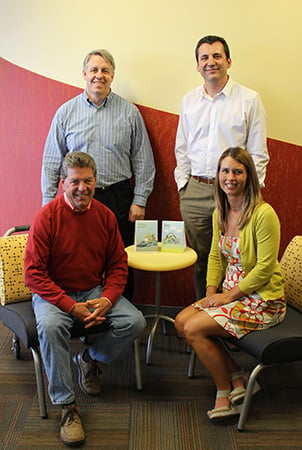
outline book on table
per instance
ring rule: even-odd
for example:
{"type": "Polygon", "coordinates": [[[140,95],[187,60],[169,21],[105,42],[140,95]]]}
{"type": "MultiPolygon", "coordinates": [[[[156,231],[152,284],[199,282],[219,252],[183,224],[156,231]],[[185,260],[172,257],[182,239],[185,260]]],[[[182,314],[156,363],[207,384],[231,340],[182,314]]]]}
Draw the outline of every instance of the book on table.
{"type": "Polygon", "coordinates": [[[135,250],[140,251],[158,251],[158,220],[135,220],[135,250]]]}
{"type": "Polygon", "coordinates": [[[184,221],[162,221],[162,242],[161,247],[162,251],[177,252],[183,252],[186,246],[185,232],[184,221]]]}

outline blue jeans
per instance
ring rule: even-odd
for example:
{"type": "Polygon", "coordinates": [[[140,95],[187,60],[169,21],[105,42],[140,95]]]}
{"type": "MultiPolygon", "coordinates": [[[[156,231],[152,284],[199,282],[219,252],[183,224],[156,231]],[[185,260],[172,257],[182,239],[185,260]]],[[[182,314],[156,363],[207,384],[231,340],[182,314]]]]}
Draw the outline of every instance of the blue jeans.
{"type": "MultiPolygon", "coordinates": [[[[70,336],[69,330],[75,321],[72,315],[63,311],[34,293],[33,298],[33,307],[36,319],[41,354],[49,384],[48,390],[50,398],[53,404],[65,404],[73,402],[75,398],[71,372],[69,344],[70,336]]],[[[95,360],[109,364],[122,354],[144,330],[146,323],[142,313],[131,303],[125,298],[121,296],[106,314],[106,319],[109,326],[109,330],[97,336],[93,344],[89,348],[90,357],[95,360]]],[[[68,293],[75,301],[80,302],[101,297],[103,289],[100,285],[88,291],[68,293]]]]}

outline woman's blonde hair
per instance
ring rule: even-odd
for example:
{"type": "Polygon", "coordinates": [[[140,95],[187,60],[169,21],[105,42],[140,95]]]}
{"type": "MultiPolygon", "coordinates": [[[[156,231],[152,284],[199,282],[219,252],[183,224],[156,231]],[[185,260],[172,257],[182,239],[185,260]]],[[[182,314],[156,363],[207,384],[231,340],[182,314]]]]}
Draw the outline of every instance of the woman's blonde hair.
{"type": "Polygon", "coordinates": [[[247,175],[246,184],[244,194],[244,198],[242,210],[239,221],[239,229],[242,229],[249,221],[256,206],[260,204],[263,201],[258,178],[256,171],[255,165],[251,156],[248,152],[249,151],[236,147],[225,149],[218,162],[215,185],[215,195],[216,205],[218,212],[218,227],[224,234],[230,206],[227,197],[227,196],[220,186],[219,181],[219,175],[222,162],[228,155],[240,163],[245,167],[247,175]]]}

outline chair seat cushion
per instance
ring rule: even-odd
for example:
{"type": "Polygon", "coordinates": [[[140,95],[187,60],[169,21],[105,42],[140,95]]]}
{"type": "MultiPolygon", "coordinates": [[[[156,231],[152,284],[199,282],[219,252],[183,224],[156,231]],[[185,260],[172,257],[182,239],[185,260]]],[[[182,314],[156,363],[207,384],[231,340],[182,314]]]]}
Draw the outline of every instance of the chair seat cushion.
{"type": "Polygon", "coordinates": [[[4,306],[0,306],[0,317],[4,325],[8,328],[21,340],[23,344],[26,348],[38,346],[38,338],[37,334],[35,318],[33,310],[31,301],[23,301],[25,302],[14,303],[8,304],[4,306]]]}
{"type": "Polygon", "coordinates": [[[268,329],[252,332],[240,339],[234,337],[230,337],[229,341],[249,353],[264,364],[270,364],[294,361],[302,359],[302,314],[295,309],[288,305],[287,308],[286,316],[282,323],[268,329]]]}
{"type": "MultiPolygon", "coordinates": [[[[38,339],[36,327],[36,323],[31,301],[23,301],[25,302],[14,303],[3,306],[0,306],[0,317],[4,325],[12,331],[22,342],[26,348],[34,347],[38,347],[38,339]]],[[[75,322],[74,326],[70,329],[71,338],[78,338],[76,337],[86,336],[102,332],[107,331],[109,327],[106,322],[100,325],[85,329],[83,324],[79,322],[75,322]]]]}

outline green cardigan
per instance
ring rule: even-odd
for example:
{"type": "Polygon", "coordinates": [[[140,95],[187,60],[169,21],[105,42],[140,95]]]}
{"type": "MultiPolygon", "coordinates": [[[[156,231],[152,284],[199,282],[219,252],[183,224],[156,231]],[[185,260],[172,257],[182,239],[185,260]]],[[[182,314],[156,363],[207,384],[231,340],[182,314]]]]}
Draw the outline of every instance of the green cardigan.
{"type": "MultiPolygon", "coordinates": [[[[257,292],[263,300],[274,300],[284,296],[284,281],[280,269],[280,265],[277,259],[278,255],[280,239],[280,224],[277,215],[272,207],[268,203],[262,202],[255,210],[250,220],[240,232],[239,239],[240,259],[246,276],[238,285],[241,291],[248,295],[257,292]]],[[[207,281],[207,285],[219,287],[225,276],[227,261],[220,251],[218,245],[221,236],[221,232],[218,228],[217,217],[217,208],[213,214],[213,234],[211,248],[208,262],[207,281]]]]}

